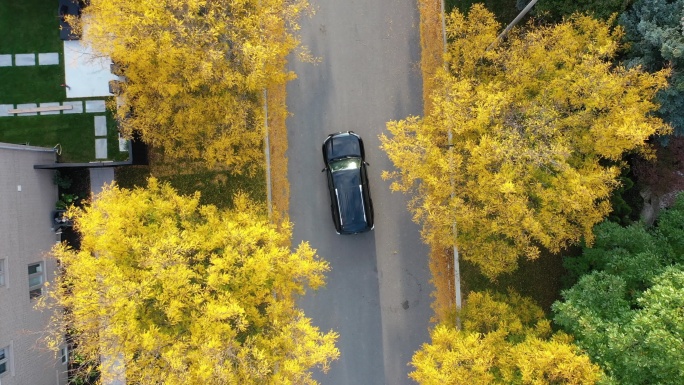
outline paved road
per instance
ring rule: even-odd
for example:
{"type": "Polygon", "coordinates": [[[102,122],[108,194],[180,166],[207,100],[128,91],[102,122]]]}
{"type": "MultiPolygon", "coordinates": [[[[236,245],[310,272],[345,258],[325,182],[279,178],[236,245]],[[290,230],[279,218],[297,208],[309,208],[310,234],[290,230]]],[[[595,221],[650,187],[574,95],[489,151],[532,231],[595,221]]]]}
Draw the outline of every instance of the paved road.
{"type": "Polygon", "coordinates": [[[299,77],[288,85],[288,106],[293,115],[288,119],[289,159],[289,179],[291,186],[290,216],[295,225],[293,244],[308,240],[322,257],[330,261],[332,267],[326,287],[303,298],[300,304],[317,325],[326,331],[332,329],[341,334],[337,343],[342,355],[327,374],[315,373],[316,377],[323,385],[393,385],[414,383],[406,376],[410,369],[407,365],[414,351],[429,339],[428,332],[432,288],[427,261],[428,250],[420,241],[418,227],[412,223],[406,208],[406,196],[389,192],[389,184],[380,178],[381,171],[393,168],[390,161],[380,149],[378,135],[385,130],[385,121],[422,113],[418,15],[415,0],[311,0],[316,9],[315,15],[302,21],[302,41],[322,62],[318,66],[291,59],[290,67],[299,77]],[[376,231],[360,235],[342,236],[335,234],[331,218],[320,146],[328,133],[352,129],[364,137],[376,217],[376,231]]]}

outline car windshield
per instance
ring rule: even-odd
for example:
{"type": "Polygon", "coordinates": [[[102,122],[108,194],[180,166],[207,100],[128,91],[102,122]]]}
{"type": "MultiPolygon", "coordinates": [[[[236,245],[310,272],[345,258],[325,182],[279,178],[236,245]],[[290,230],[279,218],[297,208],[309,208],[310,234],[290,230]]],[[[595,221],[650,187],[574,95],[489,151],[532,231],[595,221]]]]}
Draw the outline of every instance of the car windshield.
{"type": "Polygon", "coordinates": [[[360,168],[361,162],[361,158],[347,158],[339,160],[330,163],[330,167],[333,172],[345,170],[357,169],[360,168]]]}

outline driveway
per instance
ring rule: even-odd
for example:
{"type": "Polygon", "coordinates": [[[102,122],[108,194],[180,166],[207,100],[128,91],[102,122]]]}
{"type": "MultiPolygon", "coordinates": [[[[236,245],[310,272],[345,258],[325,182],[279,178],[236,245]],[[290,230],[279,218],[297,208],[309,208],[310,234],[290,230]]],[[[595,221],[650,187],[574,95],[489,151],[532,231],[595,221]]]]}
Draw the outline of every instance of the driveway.
{"type": "Polygon", "coordinates": [[[323,331],[334,330],[340,334],[338,345],[342,355],[327,374],[314,373],[320,383],[334,385],[413,384],[407,376],[411,356],[428,338],[432,286],[429,282],[428,248],[420,242],[418,226],[413,223],[406,207],[406,195],[390,192],[388,183],[380,178],[382,170],[392,170],[391,162],[380,149],[378,135],[384,131],[386,121],[422,114],[419,31],[416,0],[312,0],[317,14],[302,20],[302,41],[321,62],[315,65],[290,59],[290,68],[299,78],[288,85],[288,108],[292,115],[287,121],[289,146],[289,178],[291,189],[290,216],[294,224],[293,245],[307,240],[332,265],[326,287],[304,297],[300,302],[306,313],[323,331]],[[341,236],[334,232],[320,146],[329,133],[347,130],[356,131],[365,140],[371,190],[375,208],[376,230],[361,235],[341,236]]]}

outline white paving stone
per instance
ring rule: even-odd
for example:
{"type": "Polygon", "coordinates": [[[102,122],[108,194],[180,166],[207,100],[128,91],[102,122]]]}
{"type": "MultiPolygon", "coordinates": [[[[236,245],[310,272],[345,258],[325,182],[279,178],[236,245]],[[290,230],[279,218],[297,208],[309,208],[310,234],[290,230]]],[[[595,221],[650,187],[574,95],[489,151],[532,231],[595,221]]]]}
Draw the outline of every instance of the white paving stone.
{"type": "MultiPolygon", "coordinates": [[[[60,106],[60,103],[58,102],[51,102],[49,103],[40,103],[39,107],[55,107],[60,106]]],[[[48,111],[40,112],[40,115],[55,115],[60,114],[60,111],[58,110],[56,111],[48,111]]]]}
{"type": "Polygon", "coordinates": [[[107,159],[107,139],[105,138],[98,138],[96,139],[95,140],[95,150],[96,156],[95,154],[96,159],[107,159]]]}
{"type": "Polygon", "coordinates": [[[12,55],[10,54],[2,54],[4,55],[0,55],[0,67],[12,66],[12,55]]]}
{"type": "Polygon", "coordinates": [[[119,152],[128,152],[128,145],[129,141],[121,136],[120,132],[118,135],[119,152]]]}
{"type": "MultiPolygon", "coordinates": [[[[34,108],[35,108],[38,106],[34,103],[30,103],[26,104],[19,104],[17,105],[17,109],[34,108]]],[[[31,112],[29,113],[21,113],[15,114],[18,116],[26,116],[37,115],[37,112],[31,112]]]]}
{"type": "Polygon", "coordinates": [[[38,64],[41,65],[58,65],[59,63],[59,54],[57,53],[39,53],[38,56],[38,64]]]}
{"type": "Polygon", "coordinates": [[[95,136],[98,137],[107,136],[107,129],[106,116],[95,116],[94,119],[95,132],[95,136]]]}
{"type": "Polygon", "coordinates": [[[86,111],[87,113],[100,112],[105,112],[106,110],[105,100],[86,100],[85,103],[86,107],[86,111]]]}
{"type": "Polygon", "coordinates": [[[73,106],[73,109],[69,110],[63,110],[63,113],[66,114],[82,113],[83,111],[83,102],[81,101],[68,101],[61,104],[64,106],[69,105],[73,106]]]}
{"type": "Polygon", "coordinates": [[[15,54],[15,65],[18,66],[34,66],[36,63],[36,55],[33,53],[29,54],[15,54]]]}
{"type": "Polygon", "coordinates": [[[0,105],[0,116],[13,116],[13,114],[9,114],[7,111],[7,110],[15,108],[13,104],[6,105],[8,104],[3,104],[5,105],[0,105]]]}

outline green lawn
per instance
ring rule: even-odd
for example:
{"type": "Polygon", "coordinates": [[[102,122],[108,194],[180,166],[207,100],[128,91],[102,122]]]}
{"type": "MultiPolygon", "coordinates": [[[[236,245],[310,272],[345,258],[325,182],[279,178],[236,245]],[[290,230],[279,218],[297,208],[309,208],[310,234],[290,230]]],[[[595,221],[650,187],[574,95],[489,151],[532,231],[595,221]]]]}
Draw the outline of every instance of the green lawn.
{"type": "Polygon", "coordinates": [[[506,25],[512,21],[518,15],[519,11],[516,7],[517,1],[515,0],[445,0],[445,7],[447,11],[457,8],[460,12],[465,13],[471,8],[472,4],[479,3],[483,3],[485,7],[495,14],[499,22],[506,25]]]}
{"type": "Polygon", "coordinates": [[[563,284],[563,277],[567,274],[563,264],[563,256],[575,256],[582,252],[580,247],[574,247],[560,254],[553,254],[543,251],[538,259],[533,261],[522,260],[517,270],[511,274],[503,274],[494,282],[490,281],[480,273],[478,267],[462,259],[460,260],[461,276],[463,284],[462,290],[465,295],[469,291],[478,291],[489,290],[504,293],[510,288],[523,295],[531,298],[548,313],[553,302],[560,299],[560,291],[565,288],[563,284]]]}
{"type": "MultiPolygon", "coordinates": [[[[60,85],[64,83],[64,71],[63,64],[58,65],[17,67],[0,67],[0,104],[40,103],[43,102],[60,102],[66,100],[66,92],[60,85]]],[[[60,48],[60,63],[63,63],[63,56],[60,48]]]]}
{"type": "MultiPolygon", "coordinates": [[[[65,83],[64,70],[63,43],[59,35],[58,2],[54,0],[0,0],[0,54],[39,53],[57,52],[60,56],[60,65],[13,67],[0,67],[0,104],[13,104],[59,102],[66,102],[66,93],[61,84],[65,83]]],[[[72,114],[0,117],[0,141],[12,143],[28,143],[32,145],[51,147],[60,144],[62,151],[60,162],[86,162],[95,161],[94,115],[90,113],[72,114]]],[[[108,160],[124,160],[128,158],[128,153],[119,152],[117,129],[112,115],[108,112],[108,160]]]]}
{"type": "MultiPolygon", "coordinates": [[[[79,114],[46,115],[7,117],[0,117],[0,142],[36,145],[36,146],[53,147],[59,144],[62,150],[59,162],[86,162],[95,161],[94,114],[79,113],[79,114]]],[[[119,153],[116,127],[111,123],[108,128],[108,154],[110,160],[126,160],[129,153],[119,153]]],[[[112,118],[108,113],[108,122],[114,122],[112,118]]]]}
{"type": "Polygon", "coordinates": [[[123,161],[128,159],[128,152],[122,152],[119,150],[118,137],[118,130],[115,119],[109,111],[107,114],[107,127],[108,149],[108,157],[112,160],[119,161],[123,161]]]}
{"type": "Polygon", "coordinates": [[[30,116],[10,117],[0,118],[0,141],[12,143],[24,143],[38,146],[53,147],[60,143],[62,149],[61,161],[81,161],[85,159],[94,160],[95,155],[94,144],[94,126],[92,114],[66,114],[64,115],[30,116]]]}
{"type": "Polygon", "coordinates": [[[17,53],[62,52],[62,44],[59,35],[58,2],[54,0],[1,0],[0,5],[0,54],[17,53]]]}
{"type": "MultiPolygon", "coordinates": [[[[214,205],[223,208],[231,208],[233,195],[239,191],[247,193],[253,201],[262,203],[266,201],[266,188],[263,170],[251,176],[244,174],[237,175],[222,171],[205,170],[195,170],[191,173],[179,174],[154,175],[160,180],[167,181],[181,194],[190,195],[197,191],[201,192],[201,203],[214,205]]],[[[150,166],[125,166],[116,169],[116,179],[118,186],[126,188],[142,187],[146,186],[146,179],[153,174],[150,166]]]]}

